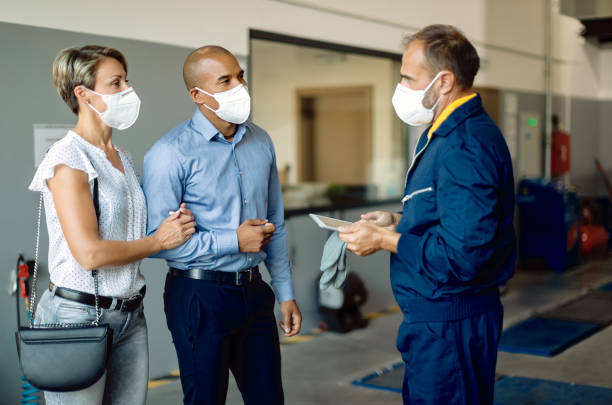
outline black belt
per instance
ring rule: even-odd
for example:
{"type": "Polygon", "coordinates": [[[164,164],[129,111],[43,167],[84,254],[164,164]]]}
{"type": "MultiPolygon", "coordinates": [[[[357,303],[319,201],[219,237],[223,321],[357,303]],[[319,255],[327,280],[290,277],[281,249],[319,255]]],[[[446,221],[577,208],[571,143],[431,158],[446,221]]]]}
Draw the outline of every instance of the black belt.
{"type": "MultiPolygon", "coordinates": [[[[146,286],[143,286],[139,292],[139,295],[126,299],[103,296],[98,296],[99,307],[105,309],[120,310],[123,312],[130,312],[140,307],[146,291],[146,286]]],[[[55,286],[55,294],[63,298],[96,307],[95,306],[95,295],[62,287],[57,287],[52,283],[50,283],[49,289],[52,293],[55,286]]]]}
{"type": "Polygon", "coordinates": [[[180,277],[208,281],[213,281],[236,286],[241,286],[249,284],[261,277],[257,266],[251,268],[235,272],[233,271],[223,271],[207,270],[199,268],[195,268],[184,270],[170,267],[169,274],[175,277],[180,277]]]}

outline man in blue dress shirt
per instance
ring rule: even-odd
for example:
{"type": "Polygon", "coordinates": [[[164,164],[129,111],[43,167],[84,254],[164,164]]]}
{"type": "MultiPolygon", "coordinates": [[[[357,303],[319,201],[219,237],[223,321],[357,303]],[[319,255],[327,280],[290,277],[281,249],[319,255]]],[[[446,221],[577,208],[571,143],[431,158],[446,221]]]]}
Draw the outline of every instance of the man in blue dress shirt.
{"type": "Polygon", "coordinates": [[[273,310],[276,296],[284,319],[279,322],[285,336],[293,336],[300,331],[301,315],[294,298],[284,222],[284,210],[273,145],[268,133],[249,121],[250,101],[243,70],[230,52],[218,46],[206,46],[193,51],[183,65],[184,80],[190,96],[197,106],[193,116],[173,129],[156,143],[145,155],[142,184],[148,204],[148,234],[153,233],[176,204],[184,201],[196,216],[197,231],[188,242],[175,249],[163,251],[155,256],[166,260],[170,268],[165,284],[164,305],[167,322],[177,353],[185,404],[225,404],[230,369],[233,374],[246,404],[283,404],[279,339],[273,310]],[[261,278],[258,267],[263,261],[271,276],[272,289],[261,278]]]}

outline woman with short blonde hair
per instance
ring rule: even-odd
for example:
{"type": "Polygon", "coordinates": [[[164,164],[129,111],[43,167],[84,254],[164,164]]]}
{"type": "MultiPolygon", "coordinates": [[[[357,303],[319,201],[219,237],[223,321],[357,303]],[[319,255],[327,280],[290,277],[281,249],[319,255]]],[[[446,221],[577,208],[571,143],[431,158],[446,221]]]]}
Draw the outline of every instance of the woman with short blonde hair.
{"type": "Polygon", "coordinates": [[[147,330],[142,303],[145,292],[145,282],[139,267],[140,260],[164,249],[171,249],[185,242],[195,231],[194,218],[184,204],[169,216],[154,234],[146,236],[146,204],[134,163],[126,151],[113,144],[112,129],[128,129],[137,119],[141,103],[133,88],[127,85],[127,62],[121,51],[106,47],[89,45],[78,48],[68,48],[59,52],[53,64],[53,80],[60,96],[78,117],[75,127],[52,146],[37,170],[29,190],[43,192],[49,240],[48,265],[51,283],[42,296],[36,312],[35,323],[40,324],[62,324],[89,323],[96,319],[93,270],[98,270],[100,322],[111,326],[113,330],[113,346],[105,375],[89,388],[73,392],[45,392],[46,404],[145,404],[148,378],[148,353],[147,330]],[[97,183],[98,199],[94,202],[93,191],[97,183]]]}

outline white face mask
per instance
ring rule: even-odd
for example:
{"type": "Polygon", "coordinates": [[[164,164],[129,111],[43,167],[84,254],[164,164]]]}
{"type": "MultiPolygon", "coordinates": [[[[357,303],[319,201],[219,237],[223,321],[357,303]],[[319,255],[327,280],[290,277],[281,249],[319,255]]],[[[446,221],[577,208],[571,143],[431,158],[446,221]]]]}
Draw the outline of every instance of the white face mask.
{"type": "Polygon", "coordinates": [[[107,126],[121,130],[127,129],[133,125],[138,118],[141,102],[135,91],[131,87],[121,92],[112,94],[102,94],[89,89],[87,90],[100,96],[107,107],[103,113],[99,111],[89,103],[87,103],[100,117],[107,126]]]}
{"type": "Polygon", "coordinates": [[[426,93],[443,72],[439,72],[428,85],[424,90],[413,90],[399,83],[392,98],[392,103],[396,113],[400,119],[408,125],[417,126],[423,125],[431,123],[434,115],[434,111],[441,97],[439,97],[431,108],[424,107],[423,102],[426,93]]]}
{"type": "Polygon", "coordinates": [[[248,119],[250,112],[250,96],[245,86],[241,84],[229,90],[222,92],[211,94],[197,87],[194,88],[203,93],[215,98],[219,105],[219,109],[215,110],[205,104],[204,106],[215,113],[220,118],[225,121],[236,124],[242,124],[248,119]]]}

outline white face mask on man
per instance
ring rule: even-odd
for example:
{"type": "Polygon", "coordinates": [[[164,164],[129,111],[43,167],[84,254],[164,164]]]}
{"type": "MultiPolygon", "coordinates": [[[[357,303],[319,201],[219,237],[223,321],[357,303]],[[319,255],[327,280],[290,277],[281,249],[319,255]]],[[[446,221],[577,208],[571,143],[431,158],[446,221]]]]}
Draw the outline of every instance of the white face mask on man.
{"type": "Polygon", "coordinates": [[[399,83],[392,98],[392,103],[396,113],[400,119],[408,125],[417,126],[423,125],[431,123],[434,115],[434,111],[437,106],[441,96],[440,95],[431,108],[427,108],[422,104],[426,93],[443,72],[441,70],[432,80],[424,90],[413,90],[399,83]]]}
{"type": "Polygon", "coordinates": [[[229,90],[212,94],[205,91],[197,87],[195,89],[214,98],[220,106],[216,111],[204,103],[204,106],[215,113],[220,118],[225,121],[236,124],[242,124],[247,120],[250,114],[250,96],[245,86],[241,84],[229,90]]]}
{"type": "Polygon", "coordinates": [[[131,87],[121,92],[110,94],[102,94],[86,88],[89,91],[100,96],[107,107],[103,113],[99,111],[89,103],[86,104],[95,111],[106,125],[119,130],[123,130],[132,126],[138,118],[141,102],[135,91],[131,87]]]}

